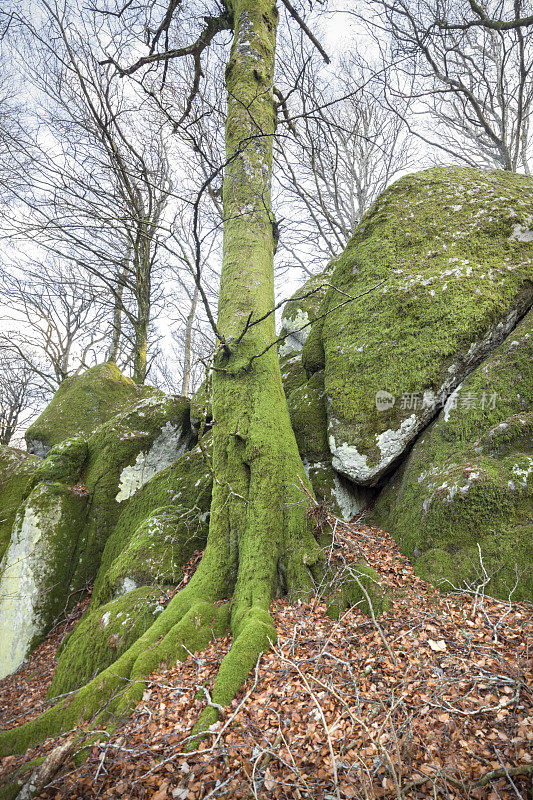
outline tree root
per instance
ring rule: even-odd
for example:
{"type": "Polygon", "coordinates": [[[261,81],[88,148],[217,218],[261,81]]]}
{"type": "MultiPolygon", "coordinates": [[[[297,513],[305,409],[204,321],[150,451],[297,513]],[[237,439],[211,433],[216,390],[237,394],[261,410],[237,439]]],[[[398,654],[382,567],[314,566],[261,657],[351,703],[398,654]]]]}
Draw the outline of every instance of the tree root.
{"type": "Polygon", "coordinates": [[[21,726],[0,733],[0,756],[22,752],[52,736],[62,733],[76,726],[83,720],[92,720],[101,726],[110,713],[127,713],[142,696],[145,677],[163,662],[170,664],[186,658],[190,650],[202,650],[212,640],[222,635],[227,628],[229,619],[229,608],[227,603],[219,605],[200,600],[188,588],[177,595],[149,629],[113,664],[98,675],[75,694],[65,698],[35,719],[21,726]]]}
{"type": "Polygon", "coordinates": [[[211,701],[201,714],[193,729],[190,743],[187,749],[194,749],[205,736],[205,732],[219,719],[219,707],[228,705],[236,695],[242,684],[253,669],[261,654],[267,651],[277,638],[277,633],[269,613],[259,607],[252,607],[241,621],[239,632],[233,642],[231,649],[223,659],[216,677],[212,694],[211,701]]]}

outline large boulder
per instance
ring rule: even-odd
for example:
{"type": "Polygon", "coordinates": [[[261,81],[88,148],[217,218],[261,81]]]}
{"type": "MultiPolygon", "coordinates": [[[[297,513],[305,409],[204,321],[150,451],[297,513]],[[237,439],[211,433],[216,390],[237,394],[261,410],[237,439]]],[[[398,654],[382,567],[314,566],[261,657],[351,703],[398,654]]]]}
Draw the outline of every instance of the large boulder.
{"type": "Polygon", "coordinates": [[[416,443],[407,460],[380,496],[374,510],[375,520],[393,533],[403,551],[412,561],[418,574],[446,588],[483,585],[487,593],[515,599],[533,599],[533,314],[531,310],[504,343],[457,387],[444,409],[416,443]]]}
{"type": "Polygon", "coordinates": [[[207,459],[211,454],[211,446],[208,440],[182,456],[169,467],[156,475],[135,494],[124,509],[106,545],[94,588],[90,608],[62,648],[50,692],[51,696],[75,689],[112,663],[150,626],[161,607],[157,600],[161,593],[180,582],[183,576],[183,567],[194,552],[205,547],[208,532],[212,479],[207,459]]]}
{"type": "MultiPolygon", "coordinates": [[[[188,399],[180,396],[166,396],[156,389],[140,401],[135,391],[130,397],[131,403],[87,435],[77,434],[54,445],[43,459],[18,455],[5,448],[1,455],[5,484],[0,490],[0,498],[11,523],[10,543],[0,567],[0,637],[3,652],[2,671],[6,674],[16,668],[47,631],[59,613],[67,609],[97,575],[107,540],[130,503],[154,477],[166,470],[195,444],[196,438],[191,429],[188,399]]],[[[133,569],[132,560],[149,558],[149,546],[139,547],[150,539],[162,546],[161,536],[168,537],[180,521],[177,509],[171,508],[176,489],[172,498],[166,497],[166,509],[160,492],[158,509],[152,503],[150,520],[142,500],[137,503],[139,524],[131,529],[128,553],[123,555],[121,565],[112,564],[117,582],[151,570],[147,565],[133,569]]],[[[153,567],[153,577],[170,581],[177,569],[170,575],[174,561],[168,557],[159,572],[153,567]]],[[[67,399],[62,395],[61,412],[68,417],[67,399]]],[[[75,394],[70,402],[77,403],[75,394]]]]}
{"type": "Polygon", "coordinates": [[[138,402],[126,411],[117,414],[94,431],[87,441],[87,456],[83,472],[83,483],[91,498],[84,525],[78,540],[78,565],[72,588],[77,591],[96,576],[107,540],[113,531],[119,517],[134,496],[156,475],[173,463],[194,444],[195,440],[190,428],[189,401],[181,396],[166,396],[159,393],[138,402]]]}
{"type": "Polygon", "coordinates": [[[198,445],[155,476],[135,494],[122,512],[112,533],[107,541],[93,592],[92,608],[143,585],[156,584],[162,585],[179,583],[182,573],[182,568],[196,549],[203,549],[207,538],[212,485],[210,466],[206,459],[212,453],[209,440],[201,449],[198,445]]]}
{"type": "Polygon", "coordinates": [[[9,544],[16,514],[31,489],[32,477],[42,461],[37,457],[28,455],[26,452],[7,446],[0,446],[0,562],[9,544]]]}
{"type": "Polygon", "coordinates": [[[341,257],[336,260],[329,290],[320,311],[328,314],[316,325],[304,347],[304,366],[316,368],[324,361],[329,443],[334,467],[358,485],[378,485],[391,472],[456,387],[502,342],[531,304],[533,296],[533,178],[512,173],[456,167],[436,168],[402,178],[384,192],[365,216],[341,257]]]}
{"type": "Polygon", "coordinates": [[[38,644],[67,603],[71,578],[76,567],[77,532],[82,527],[87,499],[86,493],[60,483],[47,483],[41,482],[33,490],[17,514],[9,547],[0,566],[0,679],[17,669],[34,646],[38,644]]]}
{"type": "Polygon", "coordinates": [[[99,426],[117,413],[130,407],[143,398],[155,395],[162,396],[162,392],[152,387],[138,385],[122,374],[116,365],[108,362],[94,367],[80,374],[64,379],[49,405],[27,430],[25,435],[28,452],[44,457],[50,448],[62,441],[75,435],[88,436],[99,426]]]}

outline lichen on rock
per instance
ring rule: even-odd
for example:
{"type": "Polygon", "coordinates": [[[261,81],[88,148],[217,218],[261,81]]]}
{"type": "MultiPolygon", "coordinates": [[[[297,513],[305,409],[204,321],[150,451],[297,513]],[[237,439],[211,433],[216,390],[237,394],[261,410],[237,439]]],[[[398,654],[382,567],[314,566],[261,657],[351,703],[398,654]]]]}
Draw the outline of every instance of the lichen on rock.
{"type": "Polygon", "coordinates": [[[13,526],[17,512],[29,493],[32,485],[33,476],[42,462],[40,458],[30,455],[23,451],[7,446],[0,445],[0,562],[9,544],[13,526]]]}
{"type": "Polygon", "coordinates": [[[0,678],[16,670],[31,650],[46,634],[55,618],[65,609],[71,590],[70,582],[75,568],[75,557],[79,532],[82,527],[87,497],[60,483],[39,483],[17,514],[10,545],[0,566],[0,640],[2,644],[0,651],[0,678]]]}
{"type": "Polygon", "coordinates": [[[196,447],[157,475],[136,493],[119,517],[116,525],[106,544],[94,589],[92,608],[134,587],[147,584],[177,584],[181,578],[183,566],[196,549],[202,549],[207,539],[212,480],[209,467],[200,448],[196,447]]]}

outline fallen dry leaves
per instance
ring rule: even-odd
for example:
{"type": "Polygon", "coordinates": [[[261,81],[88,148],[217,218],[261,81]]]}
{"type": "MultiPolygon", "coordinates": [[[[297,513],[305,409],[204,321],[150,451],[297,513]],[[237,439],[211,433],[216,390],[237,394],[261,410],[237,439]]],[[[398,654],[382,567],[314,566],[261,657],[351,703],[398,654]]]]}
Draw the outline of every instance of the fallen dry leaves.
{"type": "MultiPolygon", "coordinates": [[[[381,574],[392,596],[391,610],[378,618],[380,631],[369,617],[353,607],[337,621],[327,618],[324,603],[319,597],[303,602],[276,601],[271,611],[279,634],[276,646],[262,656],[256,670],[196,753],[183,753],[191,728],[207,700],[201,687],[211,688],[220,662],[231,643],[226,637],[185,662],[150,675],[142,701],[129,719],[121,722],[112,735],[102,735],[80,767],[67,763],[39,797],[55,800],[85,798],[140,798],[148,800],[199,800],[233,798],[311,798],[315,800],[341,800],[352,798],[432,798],[502,800],[525,798],[532,779],[519,773],[532,762],[531,674],[528,670],[531,606],[498,602],[478,594],[442,594],[417,577],[388,534],[362,525],[338,526],[331,557],[339,566],[363,558],[381,574]]],[[[39,712],[53,671],[55,651],[66,629],[79,618],[78,614],[50,637],[15,675],[0,681],[0,715],[7,727],[39,712]]],[[[5,757],[1,768],[4,781],[13,780],[24,763],[49,752],[62,740],[57,737],[23,756],[5,757]]]]}

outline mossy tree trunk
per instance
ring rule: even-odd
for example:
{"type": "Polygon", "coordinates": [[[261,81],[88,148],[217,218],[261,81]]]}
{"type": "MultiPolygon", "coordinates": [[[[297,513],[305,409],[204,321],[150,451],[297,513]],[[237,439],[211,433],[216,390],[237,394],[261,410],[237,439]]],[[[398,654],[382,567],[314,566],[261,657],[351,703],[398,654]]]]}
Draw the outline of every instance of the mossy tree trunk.
{"type": "Polygon", "coordinates": [[[151,271],[152,267],[150,247],[151,241],[146,224],[140,224],[137,239],[135,243],[135,284],[136,314],[134,322],[134,342],[133,379],[135,383],[141,384],[145,382],[147,371],[148,330],[150,321],[151,301],[151,271]]]}
{"type": "MultiPolygon", "coordinates": [[[[186,588],[176,595],[154,624],[110,667],[70,698],[21,728],[0,734],[0,754],[21,749],[105,708],[114,713],[128,711],[142,696],[142,679],[163,662],[172,663],[203,647],[229,627],[234,643],[223,660],[211,696],[214,704],[227,705],[277,633],[267,609],[276,594],[300,595],[312,589],[314,580],[320,576],[322,555],[306,517],[307,501],[299,480],[309,488],[292,429],[282,384],[276,346],[264,351],[275,338],[273,262],[274,245],[270,193],[273,136],[275,132],[273,81],[277,11],[273,0],[232,0],[234,39],[226,72],[228,103],[226,134],[227,162],[224,178],[224,243],[218,326],[226,344],[215,357],[213,380],[214,483],[208,542],[200,565],[186,588]],[[122,694],[110,704],[108,699],[121,689],[122,694]]],[[[208,705],[195,728],[199,734],[218,717],[214,705],[208,705]]]]}
{"type": "Polygon", "coordinates": [[[213,691],[213,701],[227,704],[269,639],[276,636],[267,611],[274,595],[309,590],[319,563],[319,548],[306,523],[306,501],[298,480],[307,481],[290,421],[282,383],[276,347],[264,350],[275,338],[273,259],[274,250],[273,221],[270,200],[273,137],[276,123],[273,100],[273,82],[277,9],[272,0],[233,0],[234,40],[226,73],[228,104],[226,130],[226,167],[224,179],[224,249],[219,301],[218,327],[230,350],[220,348],[213,374],[214,485],[209,538],[206,556],[225,572],[228,593],[232,592],[231,629],[234,639],[233,647],[223,663],[213,691]]]}

